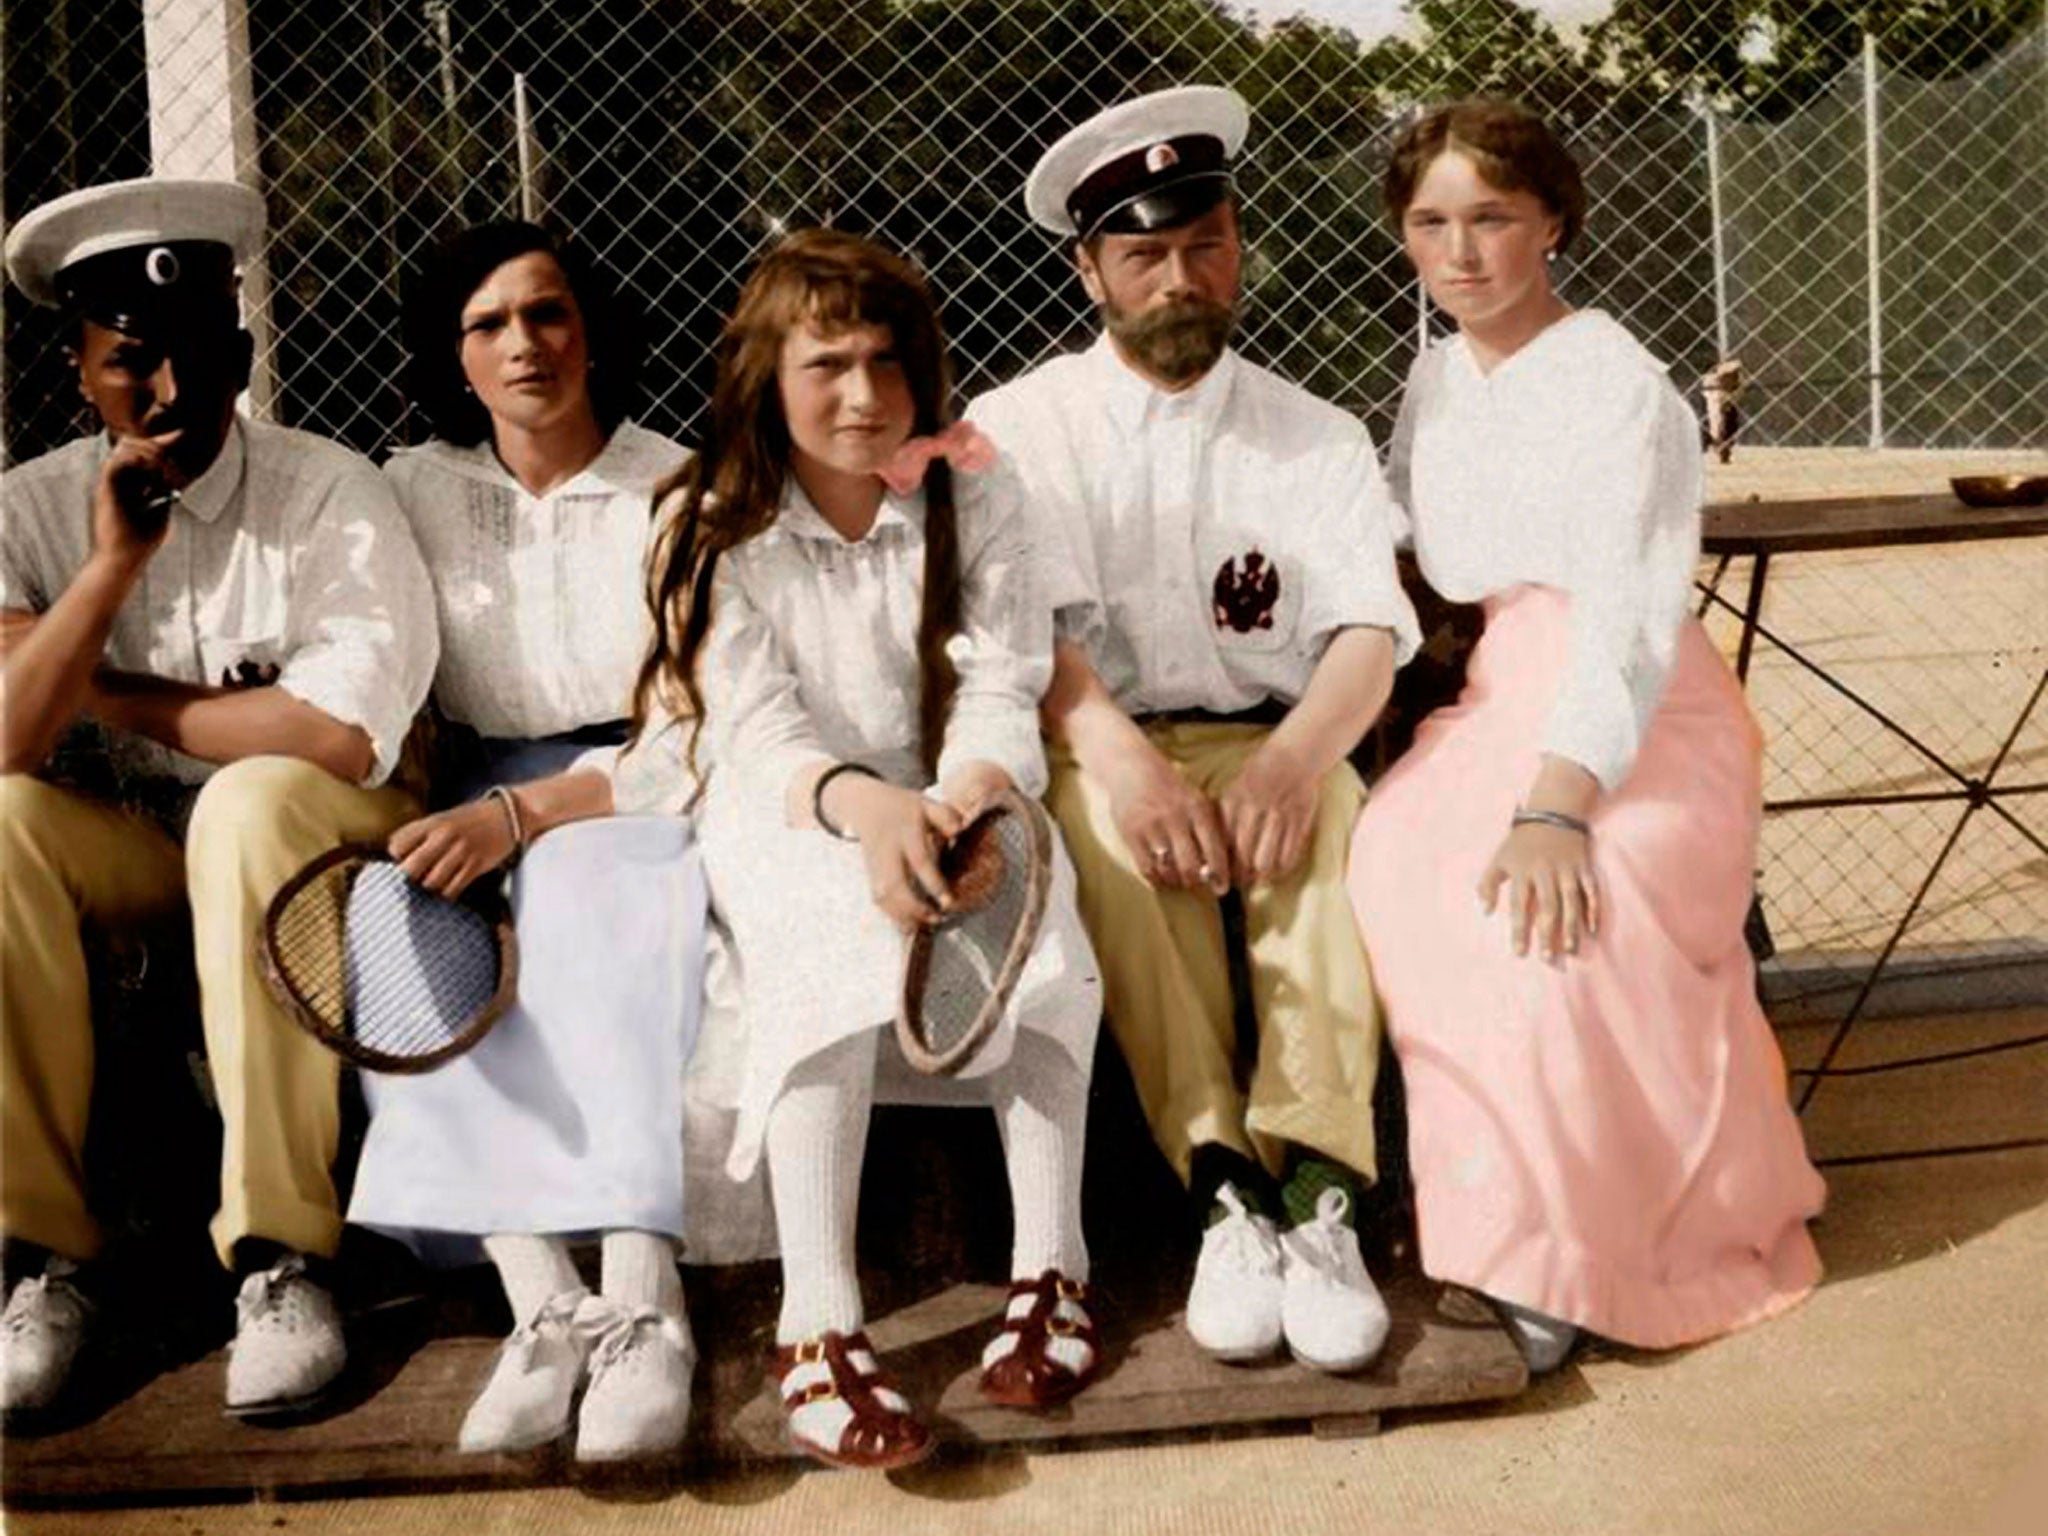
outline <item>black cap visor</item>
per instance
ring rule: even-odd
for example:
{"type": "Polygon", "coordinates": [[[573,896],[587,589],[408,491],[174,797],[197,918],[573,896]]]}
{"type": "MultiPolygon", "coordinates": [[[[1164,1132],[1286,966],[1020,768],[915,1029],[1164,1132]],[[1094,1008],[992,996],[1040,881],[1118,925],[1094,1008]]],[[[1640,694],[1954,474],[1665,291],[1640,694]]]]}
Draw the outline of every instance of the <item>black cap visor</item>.
{"type": "Polygon", "coordinates": [[[1232,182],[1227,171],[1194,172],[1184,178],[1155,185],[1128,200],[1099,214],[1092,225],[1080,237],[1085,240],[1104,234],[1143,234],[1171,228],[1193,221],[1210,211],[1232,193],[1232,182]]]}

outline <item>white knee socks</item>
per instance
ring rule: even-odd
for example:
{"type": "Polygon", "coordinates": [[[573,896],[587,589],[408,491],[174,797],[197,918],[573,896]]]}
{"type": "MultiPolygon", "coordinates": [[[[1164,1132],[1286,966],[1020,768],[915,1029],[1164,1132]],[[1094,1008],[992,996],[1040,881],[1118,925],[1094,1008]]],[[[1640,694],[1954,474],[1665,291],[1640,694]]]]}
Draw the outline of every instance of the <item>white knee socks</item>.
{"type": "Polygon", "coordinates": [[[1081,1223],[1081,1184],[1087,1103],[1087,1081],[1059,1045],[1036,1035],[1021,1032],[1011,1059],[994,1077],[994,1107],[1006,1154],[1014,1221],[1012,1278],[1033,1280],[1049,1268],[1081,1282],[1089,1277],[1089,1258],[1081,1223]]]}
{"type": "Polygon", "coordinates": [[[767,1121],[766,1148],[783,1265],[784,1295],[777,1331],[778,1343],[793,1343],[828,1331],[853,1332],[865,1321],[855,1264],[855,1226],[872,1097],[877,1036],[869,1031],[840,1042],[805,1061],[791,1073],[767,1121]]]}
{"type": "Polygon", "coordinates": [[[630,1310],[645,1305],[667,1316],[681,1318],[684,1314],[684,1302],[675,1256],[675,1241],[666,1235],[642,1230],[624,1229],[607,1232],[603,1237],[601,1283],[603,1296],[630,1310]]]}
{"type": "Polygon", "coordinates": [[[583,1282],[571,1258],[567,1241],[558,1237],[526,1233],[498,1233],[484,1237],[483,1248],[496,1267],[510,1303],[515,1331],[529,1323],[548,1300],[565,1292],[583,1288],[583,1282]]]}

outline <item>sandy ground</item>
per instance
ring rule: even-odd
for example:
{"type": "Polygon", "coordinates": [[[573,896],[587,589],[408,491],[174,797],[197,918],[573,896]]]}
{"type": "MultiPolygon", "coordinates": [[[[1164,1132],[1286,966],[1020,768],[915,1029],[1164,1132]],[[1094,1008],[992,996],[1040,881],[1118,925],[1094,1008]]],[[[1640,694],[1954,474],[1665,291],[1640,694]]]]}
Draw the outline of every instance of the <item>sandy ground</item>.
{"type": "MultiPolygon", "coordinates": [[[[1785,556],[1773,563],[1762,622],[1920,739],[1925,751],[1906,743],[1770,645],[1759,643],[1750,675],[1750,700],[1766,733],[1766,795],[1771,798],[1933,791],[1956,786],[1930,752],[1967,777],[1985,776],[2048,667],[2048,539],[2036,538],[1785,556]]],[[[1963,805],[1953,803],[1791,812],[1766,821],[1760,884],[1778,946],[1792,957],[1869,953],[1884,943],[1935,856],[1963,819],[1963,805]]],[[[1904,944],[1905,956],[2039,945],[2048,940],[2048,859],[1995,814],[1973,814],[1904,944]]],[[[1956,473],[2048,472],[2048,453],[1739,449],[1731,466],[1708,465],[1710,501],[1939,492],[1956,473]]],[[[2042,703],[2011,745],[1995,783],[2048,782],[2048,702],[2042,703]]],[[[2037,836],[2048,838],[2048,794],[2003,802],[2037,836]]],[[[1732,614],[1715,612],[1709,628],[1732,656],[1738,625],[1732,614]]],[[[1748,578],[1746,561],[1730,570],[1722,590],[1738,602],[1748,578]]]]}

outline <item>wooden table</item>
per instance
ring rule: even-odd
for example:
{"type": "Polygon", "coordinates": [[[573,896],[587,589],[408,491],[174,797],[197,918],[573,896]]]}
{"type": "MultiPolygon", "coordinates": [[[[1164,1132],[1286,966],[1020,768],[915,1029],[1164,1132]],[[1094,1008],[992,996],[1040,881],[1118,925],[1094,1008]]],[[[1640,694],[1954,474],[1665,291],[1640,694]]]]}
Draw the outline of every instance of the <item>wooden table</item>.
{"type": "MultiPolygon", "coordinates": [[[[1981,810],[1994,814],[2048,858],[2048,844],[2000,801],[2048,792],[2048,782],[1997,783],[1998,774],[2048,686],[2045,669],[1981,778],[1964,773],[1907,728],[1761,623],[1761,609],[1772,558],[1786,554],[2048,535],[2048,507],[1974,508],[1947,494],[1800,501],[1753,501],[1710,505],[1705,509],[1703,549],[1719,559],[1711,576],[1701,584],[1701,614],[1718,605],[1742,619],[1734,670],[1746,684],[1754,641],[1759,636],[1915,749],[1954,783],[1952,788],[1906,793],[1804,797],[1766,802],[1767,812],[1903,803],[1961,802],[1964,809],[1872,965],[1816,1067],[1793,1073],[1807,1079],[1797,1102],[1803,1112],[1825,1076],[1847,1074],[1832,1063],[1971,818],[1981,810]],[[1751,560],[1747,589],[1740,608],[1719,594],[1720,582],[1735,558],[1751,560]]],[[[1922,1064],[1946,1058],[1937,1055],[1886,1064],[1887,1068],[1922,1064]]],[[[2007,1043],[2014,1046],[2048,1042],[2046,1033],[2007,1043]]]]}

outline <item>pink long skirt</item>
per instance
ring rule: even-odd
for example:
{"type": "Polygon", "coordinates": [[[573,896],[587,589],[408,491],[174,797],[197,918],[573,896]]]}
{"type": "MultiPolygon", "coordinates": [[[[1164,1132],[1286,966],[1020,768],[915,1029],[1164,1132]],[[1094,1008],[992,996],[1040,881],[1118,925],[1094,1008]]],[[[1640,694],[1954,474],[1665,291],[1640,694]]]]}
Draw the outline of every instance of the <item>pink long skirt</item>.
{"type": "Polygon", "coordinates": [[[1686,620],[1667,691],[1626,782],[1593,813],[1593,858],[1603,897],[1599,935],[1556,963],[1511,954],[1503,908],[1485,917],[1475,889],[1539,766],[1541,735],[1567,659],[1569,600],[1548,588],[1519,587],[1491,601],[1461,698],[1423,723],[1411,748],[1371,793],[1354,839],[1348,882],[1405,1080],[1422,1261],[1427,1273],[1638,1347],[1668,1347],[1716,1336],[1787,1309],[1816,1285],[1821,1264],[1806,1228],[1825,1196],[1788,1103],[1783,1061],[1754,994],[1753,965],[1742,938],[1760,821],[1760,739],[1735,680],[1696,621],[1686,620]]]}

